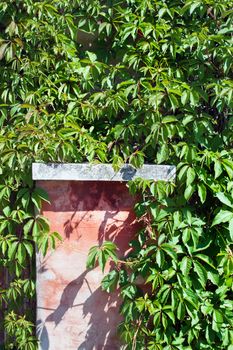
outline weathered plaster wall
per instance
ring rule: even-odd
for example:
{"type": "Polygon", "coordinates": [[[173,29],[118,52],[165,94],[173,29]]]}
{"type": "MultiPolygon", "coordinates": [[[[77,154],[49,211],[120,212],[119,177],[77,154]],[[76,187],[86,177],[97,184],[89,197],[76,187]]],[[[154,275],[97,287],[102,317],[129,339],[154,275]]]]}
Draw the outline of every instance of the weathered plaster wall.
{"type": "MultiPolygon", "coordinates": [[[[1,303],[0,312],[0,349],[2,344],[3,346],[4,340],[4,327],[3,325],[4,319],[3,315],[4,311],[4,304],[1,303]]],[[[2,266],[0,266],[0,290],[6,288],[5,283],[6,276],[6,272],[2,266]]]]}
{"type": "Polygon", "coordinates": [[[137,225],[133,211],[134,200],[129,194],[125,184],[118,182],[47,181],[37,181],[37,186],[44,188],[49,194],[52,205],[44,204],[42,212],[51,222],[51,229],[60,233],[64,239],[54,252],[50,252],[45,258],[38,256],[37,269],[37,310],[38,332],[40,336],[42,350],[111,350],[120,349],[120,344],[116,332],[117,325],[121,319],[118,310],[120,300],[117,294],[109,294],[101,290],[100,283],[103,276],[99,268],[89,271],[85,268],[88,251],[93,245],[100,244],[105,240],[115,241],[119,248],[119,256],[124,256],[129,250],[128,243],[135,233],[137,225]]]}

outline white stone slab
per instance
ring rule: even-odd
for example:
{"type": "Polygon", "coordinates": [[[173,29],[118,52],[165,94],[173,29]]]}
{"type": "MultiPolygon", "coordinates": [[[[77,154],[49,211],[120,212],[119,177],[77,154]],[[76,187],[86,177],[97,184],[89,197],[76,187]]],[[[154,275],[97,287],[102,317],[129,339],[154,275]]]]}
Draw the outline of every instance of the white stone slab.
{"type": "Polygon", "coordinates": [[[115,172],[111,164],[108,164],[72,163],[33,163],[32,168],[32,172],[33,180],[63,180],[86,181],[128,181],[137,178],[141,178],[149,180],[159,180],[170,181],[175,178],[176,171],[176,167],[171,165],[163,165],[145,164],[140,169],[136,169],[126,163],[119,171],[115,172]]]}

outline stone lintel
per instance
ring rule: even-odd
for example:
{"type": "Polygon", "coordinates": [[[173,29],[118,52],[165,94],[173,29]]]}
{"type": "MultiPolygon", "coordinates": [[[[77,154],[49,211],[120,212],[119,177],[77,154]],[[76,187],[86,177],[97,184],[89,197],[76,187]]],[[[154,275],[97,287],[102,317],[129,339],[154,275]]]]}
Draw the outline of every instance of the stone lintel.
{"type": "Polygon", "coordinates": [[[128,164],[123,165],[117,173],[113,168],[111,164],[101,164],[79,163],[33,163],[32,168],[32,174],[33,180],[62,180],[85,181],[128,181],[137,178],[141,178],[149,180],[158,180],[171,181],[175,178],[176,170],[176,166],[164,165],[144,164],[141,168],[137,169],[128,164]]]}

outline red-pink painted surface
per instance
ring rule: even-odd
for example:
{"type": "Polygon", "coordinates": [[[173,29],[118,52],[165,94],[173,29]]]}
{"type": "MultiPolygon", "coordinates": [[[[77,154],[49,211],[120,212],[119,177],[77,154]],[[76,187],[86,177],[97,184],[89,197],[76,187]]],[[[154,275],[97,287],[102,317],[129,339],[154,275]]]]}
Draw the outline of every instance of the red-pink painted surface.
{"type": "Polygon", "coordinates": [[[51,252],[44,258],[38,256],[37,267],[37,311],[38,331],[40,338],[40,349],[45,350],[111,350],[120,349],[121,345],[117,333],[117,326],[121,320],[119,313],[120,300],[117,292],[112,294],[102,291],[100,285],[103,275],[98,267],[90,271],[86,270],[86,262],[89,249],[94,245],[100,244],[107,239],[116,243],[119,248],[119,257],[124,256],[129,250],[129,243],[136,231],[137,225],[133,211],[134,200],[129,194],[125,184],[117,182],[91,182],[69,181],[38,181],[36,185],[43,188],[48,192],[52,205],[47,204],[43,206],[42,214],[50,220],[51,230],[59,232],[63,238],[63,242],[59,243],[55,251],[51,252]]]}
{"type": "MultiPolygon", "coordinates": [[[[1,345],[5,344],[4,343],[4,305],[5,304],[1,303],[0,314],[0,347],[1,349],[1,345]]],[[[6,283],[5,278],[6,280],[6,274],[4,269],[1,265],[0,268],[0,290],[3,289],[3,291],[6,287],[6,283]]]]}

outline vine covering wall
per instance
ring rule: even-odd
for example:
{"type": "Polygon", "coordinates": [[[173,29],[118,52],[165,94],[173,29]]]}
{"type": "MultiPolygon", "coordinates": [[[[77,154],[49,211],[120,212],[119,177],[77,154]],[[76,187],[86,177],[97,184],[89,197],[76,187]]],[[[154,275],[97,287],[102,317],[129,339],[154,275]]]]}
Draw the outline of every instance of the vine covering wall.
{"type": "Polygon", "coordinates": [[[228,0],[178,0],[51,0],[43,1],[21,0],[7,0],[0,3],[0,193],[0,269],[7,271],[7,279],[1,284],[0,299],[4,317],[1,327],[5,329],[5,348],[31,350],[37,347],[35,334],[33,309],[35,294],[34,258],[36,245],[45,253],[48,247],[54,247],[59,234],[51,232],[46,218],[34,214],[34,206],[39,210],[43,200],[48,200],[46,193],[34,186],[31,177],[31,165],[32,161],[55,162],[80,162],[84,161],[111,162],[115,168],[126,162],[138,168],[144,163],[172,164],[177,166],[177,183],[149,182],[140,180],[129,184],[131,191],[142,193],[142,201],[136,205],[136,213],[145,226],[132,243],[133,252],[124,263],[117,260],[115,246],[108,243],[101,248],[94,248],[87,264],[93,267],[97,259],[104,268],[104,262],[109,256],[116,261],[116,268],[103,279],[103,287],[110,291],[116,287],[120,288],[123,300],[121,311],[125,320],[120,326],[120,332],[127,349],[232,349],[233,337],[232,321],[233,213],[232,109],[233,105],[232,38],[233,19],[232,2],[228,0]],[[141,289],[136,282],[140,276],[146,285],[141,289]]]}

